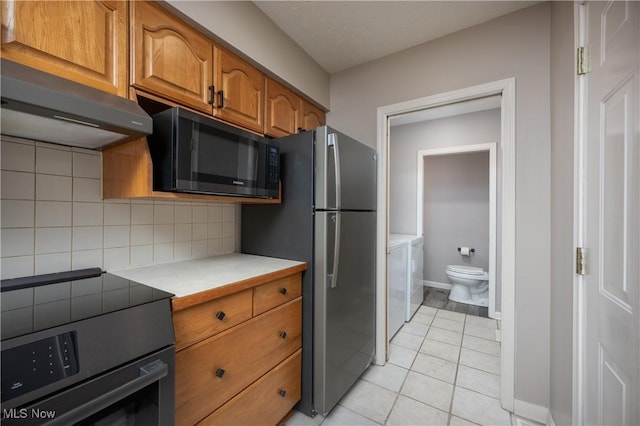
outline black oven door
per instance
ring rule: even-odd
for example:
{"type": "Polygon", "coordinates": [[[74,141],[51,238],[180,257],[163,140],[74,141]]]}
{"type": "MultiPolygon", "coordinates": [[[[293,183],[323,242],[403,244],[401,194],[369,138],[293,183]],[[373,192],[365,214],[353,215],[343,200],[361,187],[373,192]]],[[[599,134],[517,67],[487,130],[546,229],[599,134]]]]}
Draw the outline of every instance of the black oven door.
{"type": "Polygon", "coordinates": [[[174,361],[175,357],[174,346],[165,349],[64,390],[35,403],[3,411],[3,425],[112,425],[165,425],[169,426],[174,424],[174,361]]]}
{"type": "Polygon", "coordinates": [[[277,197],[278,187],[279,153],[278,148],[263,137],[178,109],[178,120],[176,132],[176,189],[180,191],[201,193],[259,197],[277,197]]]}

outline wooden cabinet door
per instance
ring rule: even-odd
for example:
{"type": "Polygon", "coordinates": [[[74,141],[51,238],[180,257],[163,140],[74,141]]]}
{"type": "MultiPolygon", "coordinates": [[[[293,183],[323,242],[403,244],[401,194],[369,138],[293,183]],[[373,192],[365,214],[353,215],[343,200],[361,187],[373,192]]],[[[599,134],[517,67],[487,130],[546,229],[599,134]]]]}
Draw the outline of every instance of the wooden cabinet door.
{"type": "Polygon", "coordinates": [[[212,106],[210,102],[210,88],[213,78],[213,44],[209,39],[176,18],[161,7],[151,2],[131,1],[132,24],[131,28],[132,75],[132,85],[142,89],[210,114],[212,113],[212,106]]]}
{"type": "Polygon", "coordinates": [[[301,126],[302,130],[312,130],[317,127],[322,126],[326,124],[325,118],[325,114],[322,110],[318,108],[306,101],[301,100],[301,108],[300,106],[301,114],[301,126]]]}
{"type": "Polygon", "coordinates": [[[264,105],[264,77],[262,73],[252,66],[224,49],[215,47],[215,87],[218,92],[217,100],[214,110],[214,116],[259,133],[263,133],[264,105]]]}
{"type": "Polygon", "coordinates": [[[0,8],[2,16],[1,51],[2,57],[107,92],[126,97],[128,92],[127,65],[127,1],[25,1],[7,0],[1,2],[0,8]]]}
{"type": "Polygon", "coordinates": [[[281,137],[297,133],[299,125],[300,98],[290,90],[272,79],[266,77],[266,93],[265,122],[264,133],[273,137],[281,137]]]}

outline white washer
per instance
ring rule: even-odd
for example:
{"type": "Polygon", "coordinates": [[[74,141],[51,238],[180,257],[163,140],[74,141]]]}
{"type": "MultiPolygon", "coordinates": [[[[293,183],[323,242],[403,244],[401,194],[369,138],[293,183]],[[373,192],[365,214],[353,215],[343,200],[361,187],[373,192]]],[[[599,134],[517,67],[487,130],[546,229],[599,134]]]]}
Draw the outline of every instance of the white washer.
{"type": "Polygon", "coordinates": [[[388,253],[389,285],[388,316],[388,339],[390,340],[395,335],[405,322],[407,291],[408,268],[407,268],[410,246],[408,241],[403,239],[392,239],[391,236],[389,240],[388,253]]]}
{"type": "Polygon", "coordinates": [[[410,321],[412,317],[417,311],[424,301],[424,291],[423,280],[424,276],[423,265],[424,259],[423,236],[416,236],[411,240],[410,259],[410,265],[411,276],[408,285],[408,291],[407,295],[408,299],[406,315],[406,322],[410,321]]]}
{"type": "Polygon", "coordinates": [[[400,234],[390,234],[389,239],[390,243],[404,243],[408,245],[408,252],[406,262],[406,273],[404,311],[404,321],[410,321],[412,317],[421,305],[424,299],[423,278],[423,237],[418,235],[400,234]]]}

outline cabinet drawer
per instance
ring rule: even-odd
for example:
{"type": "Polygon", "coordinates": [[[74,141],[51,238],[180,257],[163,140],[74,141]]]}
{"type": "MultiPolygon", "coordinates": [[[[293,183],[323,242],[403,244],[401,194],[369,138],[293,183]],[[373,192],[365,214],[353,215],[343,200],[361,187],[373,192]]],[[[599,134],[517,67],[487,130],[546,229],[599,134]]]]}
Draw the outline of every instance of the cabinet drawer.
{"type": "Polygon", "coordinates": [[[191,425],[203,419],[301,347],[301,299],[297,299],[237,326],[176,353],[176,423],[180,425],[191,425]]]}
{"type": "Polygon", "coordinates": [[[286,302],[301,296],[301,274],[298,273],[254,288],[253,314],[258,315],[286,302]]]}
{"type": "Polygon", "coordinates": [[[192,307],[174,312],[173,319],[176,338],[176,351],[227,329],[251,318],[252,314],[252,296],[250,289],[224,297],[196,305],[192,307]]]}
{"type": "Polygon", "coordinates": [[[288,413],[301,397],[301,349],[257,381],[205,419],[200,425],[219,425],[223,426],[246,425],[276,425],[288,413]]]}

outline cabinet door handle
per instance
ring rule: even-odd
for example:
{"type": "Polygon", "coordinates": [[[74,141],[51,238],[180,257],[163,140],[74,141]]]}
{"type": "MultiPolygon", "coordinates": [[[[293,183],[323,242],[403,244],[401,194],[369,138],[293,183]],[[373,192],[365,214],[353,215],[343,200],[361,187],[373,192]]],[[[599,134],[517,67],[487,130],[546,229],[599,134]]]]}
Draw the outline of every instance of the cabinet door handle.
{"type": "Polygon", "coordinates": [[[284,331],[280,332],[279,336],[283,339],[285,339],[287,335],[288,334],[284,331]]]}
{"type": "Polygon", "coordinates": [[[282,295],[286,295],[287,291],[287,289],[283,287],[284,288],[280,288],[279,291],[282,295]]]}
{"type": "Polygon", "coordinates": [[[217,92],[218,96],[218,103],[217,108],[219,109],[223,109],[224,107],[224,92],[225,91],[221,90],[217,92]]]}
{"type": "Polygon", "coordinates": [[[215,87],[214,85],[210,85],[209,88],[210,95],[209,96],[208,104],[213,105],[215,101],[215,87]]]}
{"type": "Polygon", "coordinates": [[[298,133],[300,133],[306,130],[302,127],[298,127],[297,130],[298,133]]]}
{"type": "Polygon", "coordinates": [[[281,397],[285,397],[286,393],[286,390],[282,389],[281,388],[278,392],[281,397]]]}
{"type": "Polygon", "coordinates": [[[226,314],[222,311],[218,311],[215,316],[216,316],[217,319],[222,321],[225,318],[226,314]]]}
{"type": "Polygon", "coordinates": [[[222,378],[225,373],[225,370],[220,368],[219,368],[215,371],[215,375],[220,378],[222,378]]]}

